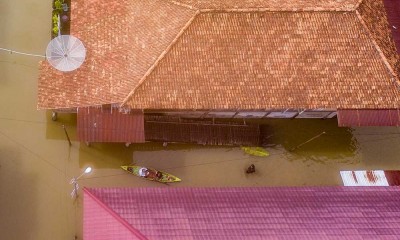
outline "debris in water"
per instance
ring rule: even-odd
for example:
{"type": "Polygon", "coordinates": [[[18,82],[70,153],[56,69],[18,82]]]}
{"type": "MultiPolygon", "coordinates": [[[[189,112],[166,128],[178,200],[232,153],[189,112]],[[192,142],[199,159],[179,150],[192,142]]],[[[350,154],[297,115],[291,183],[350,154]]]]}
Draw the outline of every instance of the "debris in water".
{"type": "Polygon", "coordinates": [[[255,172],[255,165],[253,164],[251,164],[246,171],[247,174],[250,174],[255,172]]]}

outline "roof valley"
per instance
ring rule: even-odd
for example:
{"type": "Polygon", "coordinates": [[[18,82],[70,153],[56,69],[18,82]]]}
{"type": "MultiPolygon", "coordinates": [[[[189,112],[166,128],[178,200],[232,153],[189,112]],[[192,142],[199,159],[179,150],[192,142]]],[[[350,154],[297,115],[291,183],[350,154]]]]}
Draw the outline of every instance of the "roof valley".
{"type": "Polygon", "coordinates": [[[125,104],[142,84],[146,79],[153,71],[157,66],[158,64],[175,44],[192,23],[196,17],[197,17],[200,12],[198,9],[189,21],[184,25],[180,31],[173,40],[168,46],[159,56],[149,69],[148,69],[144,75],[139,81],[134,88],[127,96],[123,101],[121,105],[121,106],[125,106],[125,104]]]}
{"type": "Polygon", "coordinates": [[[193,10],[199,10],[199,9],[187,4],[182,3],[177,1],[171,0],[172,1],[168,1],[171,3],[178,6],[186,8],[193,10]]]}

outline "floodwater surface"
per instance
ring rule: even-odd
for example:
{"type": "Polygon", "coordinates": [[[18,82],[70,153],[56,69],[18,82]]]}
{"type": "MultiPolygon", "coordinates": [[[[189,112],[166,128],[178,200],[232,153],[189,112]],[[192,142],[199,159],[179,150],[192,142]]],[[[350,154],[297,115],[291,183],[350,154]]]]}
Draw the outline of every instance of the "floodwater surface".
{"type": "MultiPolygon", "coordinates": [[[[43,59],[0,52],[0,227],[1,239],[71,239],[82,237],[82,199],[79,195],[76,200],[71,199],[70,194],[72,187],[69,182],[72,177],[77,176],[89,165],[95,170],[79,180],[80,187],[169,187],[192,186],[300,186],[343,185],[338,171],[372,169],[399,170],[398,161],[400,154],[400,133],[398,128],[338,128],[336,119],[328,120],[265,120],[257,122],[266,126],[266,133],[262,143],[271,156],[265,157],[249,156],[238,147],[214,147],[180,144],[169,144],[165,147],[160,143],[134,144],[128,147],[123,144],[93,144],[89,147],[76,141],[76,116],[68,114],[60,114],[57,122],[52,121],[50,112],[36,110],[38,66],[38,61],[43,59]],[[174,174],[182,179],[181,183],[162,185],[135,177],[121,170],[119,166],[133,163],[152,167],[174,174]],[[249,175],[244,174],[249,164],[256,164],[256,173],[249,175]],[[64,123],[72,140],[72,146],[69,146],[62,128],[64,123]]],[[[44,54],[46,46],[50,38],[51,2],[26,0],[18,1],[0,0],[0,47],[38,54],[44,54]]]]}

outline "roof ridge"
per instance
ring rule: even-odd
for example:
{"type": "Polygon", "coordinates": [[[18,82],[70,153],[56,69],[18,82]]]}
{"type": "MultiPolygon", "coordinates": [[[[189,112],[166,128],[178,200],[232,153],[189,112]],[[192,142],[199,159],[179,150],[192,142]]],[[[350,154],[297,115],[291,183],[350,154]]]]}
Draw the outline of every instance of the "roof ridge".
{"type": "Polygon", "coordinates": [[[173,4],[178,6],[187,8],[193,10],[199,10],[199,9],[190,5],[178,2],[174,0],[169,0],[171,1],[167,1],[173,4]]]}
{"type": "Polygon", "coordinates": [[[304,8],[306,9],[290,8],[285,9],[279,8],[266,8],[254,7],[252,8],[236,8],[216,9],[200,9],[198,10],[202,13],[217,12],[227,12],[225,13],[234,12],[241,12],[245,13],[250,12],[352,12],[356,10],[356,8],[352,9],[347,9],[333,8],[329,9],[323,8],[304,8]]]}
{"type": "MultiPolygon", "coordinates": [[[[222,12],[255,12],[262,11],[260,12],[269,11],[273,12],[278,11],[283,12],[287,11],[294,12],[313,11],[311,12],[330,11],[337,11],[341,12],[343,11],[348,12],[355,11],[364,0],[352,0],[356,2],[348,5],[342,4],[342,6],[331,7],[326,8],[321,6],[313,7],[307,7],[303,8],[299,7],[288,7],[284,8],[280,7],[256,7],[258,6],[250,7],[237,7],[235,6],[230,8],[226,6],[227,8],[222,7],[208,8],[202,8],[202,6],[196,6],[196,1],[187,2],[180,0],[169,0],[170,3],[187,8],[194,10],[199,10],[202,12],[215,12],[213,11],[222,12]]],[[[200,1],[197,1],[197,5],[200,1]]]]}
{"type": "Polygon", "coordinates": [[[183,34],[186,30],[192,23],[197,16],[198,16],[200,12],[198,9],[195,13],[183,27],[180,31],[172,41],[167,47],[160,55],[153,64],[147,71],[139,81],[137,85],[134,88],[122,102],[120,106],[124,106],[126,103],[132,96],[135,92],[142,84],[158,65],[158,64],[165,56],[175,44],[177,41],[183,34]]]}
{"type": "Polygon", "coordinates": [[[119,222],[123,225],[137,237],[138,239],[143,240],[147,240],[147,237],[143,235],[140,231],[132,226],[124,219],[122,217],[109,207],[101,200],[92,193],[89,188],[84,187],[83,190],[84,194],[85,193],[97,203],[105,210],[110,213],[111,217],[112,216],[119,222]]]}
{"type": "Polygon", "coordinates": [[[361,15],[358,11],[359,10],[355,10],[356,15],[364,29],[365,29],[371,41],[381,58],[384,64],[389,72],[392,76],[392,82],[397,85],[398,89],[400,86],[399,77],[393,69],[389,62],[388,61],[385,55],[373,37],[371,32],[366,24],[363,19],[361,15]]]}

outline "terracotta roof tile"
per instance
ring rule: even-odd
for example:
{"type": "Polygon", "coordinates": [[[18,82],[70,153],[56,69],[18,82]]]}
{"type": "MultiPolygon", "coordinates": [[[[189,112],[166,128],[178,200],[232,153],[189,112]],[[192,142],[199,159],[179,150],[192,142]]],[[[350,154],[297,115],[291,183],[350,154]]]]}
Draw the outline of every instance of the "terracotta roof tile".
{"type": "Polygon", "coordinates": [[[199,14],[193,22],[169,52],[132,96],[127,103],[131,108],[170,109],[239,109],[296,108],[396,108],[400,106],[398,90],[392,82],[393,76],[388,70],[384,60],[355,12],[288,12],[216,13],[212,12],[199,14]]]}
{"type": "Polygon", "coordinates": [[[347,11],[354,10],[357,6],[361,0],[295,0],[297,1],[289,0],[172,0],[174,3],[183,5],[193,9],[208,10],[217,10],[240,9],[266,9],[274,11],[336,11],[347,11]]]}
{"type": "Polygon", "coordinates": [[[372,38],[376,43],[386,58],[391,67],[396,74],[400,77],[400,57],[396,48],[386,14],[384,5],[383,1],[369,0],[364,0],[360,5],[357,10],[362,18],[364,23],[370,33],[372,38]]]}
{"type": "Polygon", "coordinates": [[[68,73],[58,73],[45,62],[40,65],[38,108],[63,108],[124,102],[132,108],[177,109],[245,109],[290,108],[399,108],[400,98],[395,83],[399,79],[392,74],[399,74],[400,64],[387,23],[386,14],[381,1],[369,0],[308,0],[295,1],[283,0],[230,0],[222,1],[200,0],[154,0],[142,1],[114,0],[103,2],[96,0],[72,0],[71,33],[81,39],[87,48],[87,58],[81,69],[68,73]]]}
{"type": "Polygon", "coordinates": [[[38,108],[63,108],[121,102],[138,83],[148,70],[168,47],[188,21],[195,15],[195,11],[172,4],[162,0],[135,1],[123,0],[100,1],[96,0],[72,0],[71,17],[71,34],[79,38],[84,44],[87,50],[87,56],[85,62],[78,70],[68,73],[61,73],[56,71],[46,62],[41,63],[39,81],[38,108]]]}

